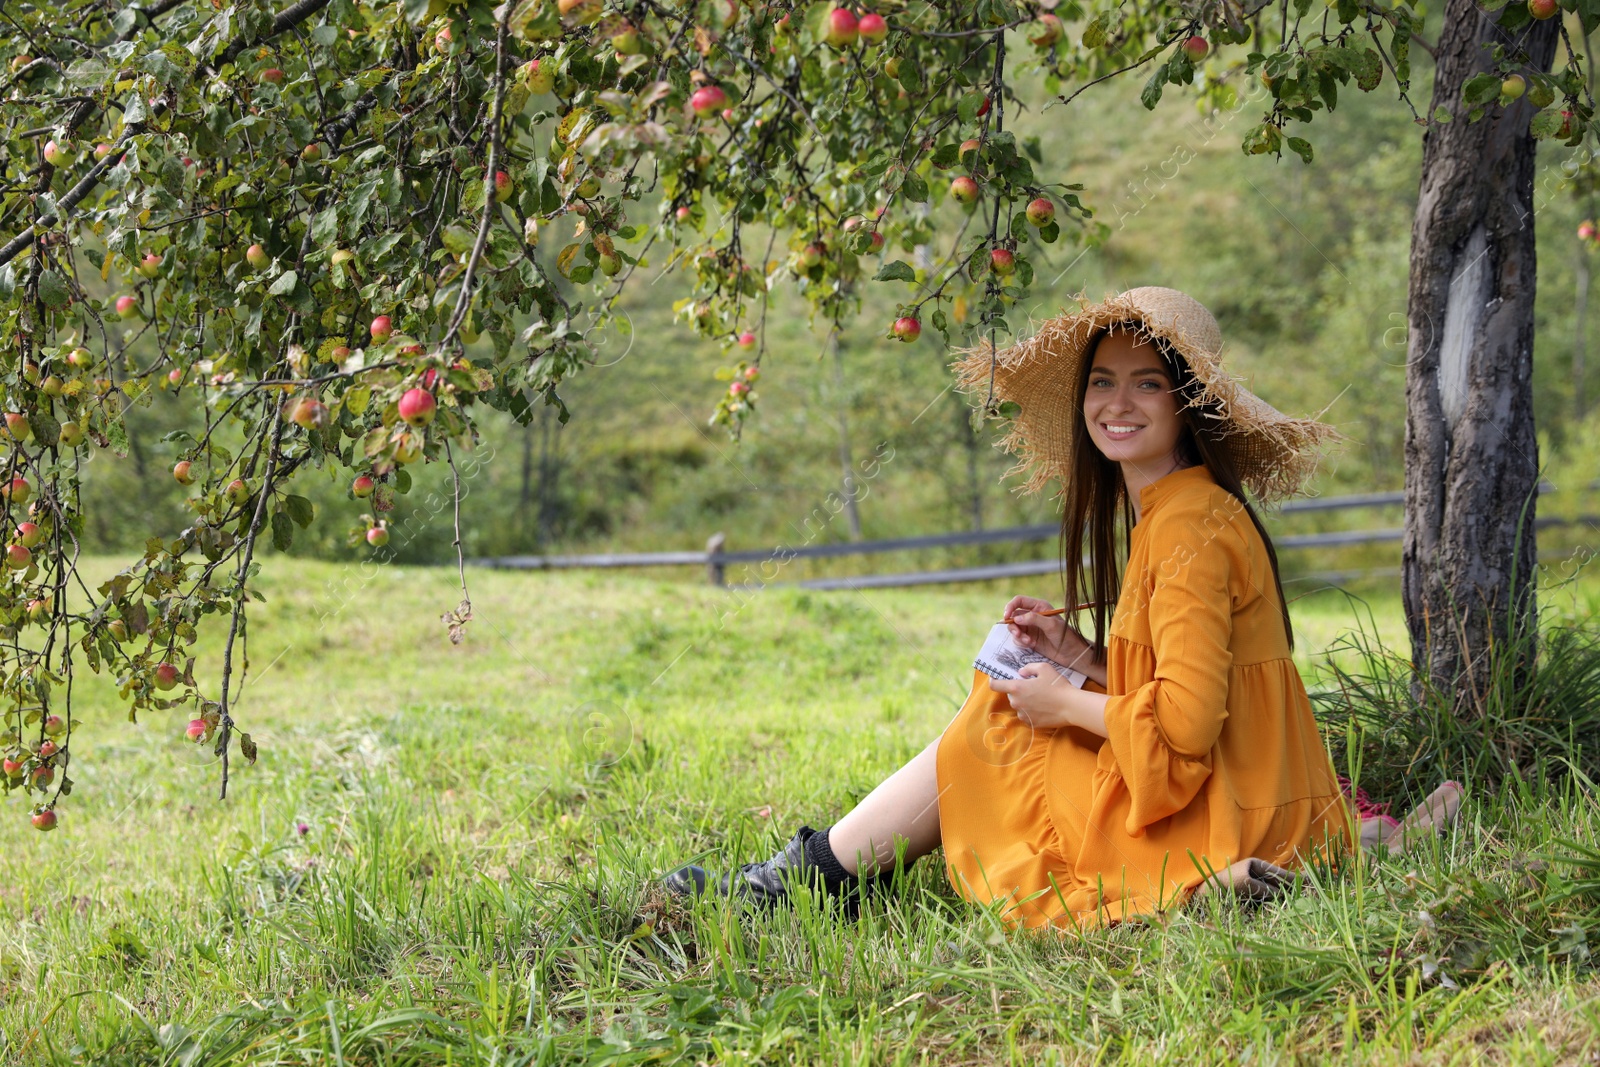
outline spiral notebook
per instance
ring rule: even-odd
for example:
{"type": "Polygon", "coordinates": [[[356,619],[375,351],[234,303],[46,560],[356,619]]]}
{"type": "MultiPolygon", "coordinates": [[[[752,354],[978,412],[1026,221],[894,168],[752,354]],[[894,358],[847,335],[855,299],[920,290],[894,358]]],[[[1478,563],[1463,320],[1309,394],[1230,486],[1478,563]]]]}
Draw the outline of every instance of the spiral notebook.
{"type": "Polygon", "coordinates": [[[1014,680],[1018,678],[1020,669],[1030,663],[1047,663],[1073,686],[1083,688],[1087,675],[1062,665],[1037,652],[1018,645],[1012,638],[1007,624],[1001,623],[992,627],[973,664],[974,668],[995,679],[1014,680]]]}

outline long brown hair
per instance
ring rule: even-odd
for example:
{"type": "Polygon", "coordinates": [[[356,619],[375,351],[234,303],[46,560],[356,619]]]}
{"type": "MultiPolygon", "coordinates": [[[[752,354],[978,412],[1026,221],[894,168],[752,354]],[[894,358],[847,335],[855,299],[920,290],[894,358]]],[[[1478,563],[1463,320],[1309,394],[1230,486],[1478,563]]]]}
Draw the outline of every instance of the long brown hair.
{"type": "Polygon", "coordinates": [[[1096,658],[1103,655],[1110,618],[1121,591],[1121,571],[1130,551],[1134,512],[1119,464],[1106,458],[1089,436],[1082,409],[1096,349],[1101,340],[1113,333],[1133,331],[1152,344],[1161,357],[1180,402],[1178,413],[1182,425],[1176,451],[1184,466],[1206,465],[1214,481],[1239,501],[1259,533],[1270,562],[1289,647],[1293,649],[1293,634],[1273,542],[1246,496],[1230,450],[1215,427],[1223,423],[1215,404],[1199,403],[1201,388],[1184,357],[1163,339],[1149,335],[1138,322],[1118,322],[1103,328],[1090,338],[1074,392],[1073,476],[1066,488],[1060,539],[1066,604],[1092,603],[1093,645],[1096,658]]]}

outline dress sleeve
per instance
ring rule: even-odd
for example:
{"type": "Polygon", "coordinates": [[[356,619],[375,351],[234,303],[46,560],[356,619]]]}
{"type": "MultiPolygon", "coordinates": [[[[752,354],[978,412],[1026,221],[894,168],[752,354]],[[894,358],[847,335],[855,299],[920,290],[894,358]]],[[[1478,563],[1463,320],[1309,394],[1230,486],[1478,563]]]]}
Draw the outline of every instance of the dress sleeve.
{"type": "Polygon", "coordinates": [[[1228,529],[1203,536],[1187,523],[1174,525],[1169,536],[1150,531],[1158,540],[1151,571],[1154,587],[1147,606],[1155,662],[1153,679],[1126,694],[1110,696],[1105,708],[1106,735],[1132,798],[1126,829],[1130,836],[1141,836],[1148,826],[1187,807],[1212,772],[1212,751],[1225,720],[1231,664],[1232,602],[1229,580],[1236,534],[1228,529]]]}

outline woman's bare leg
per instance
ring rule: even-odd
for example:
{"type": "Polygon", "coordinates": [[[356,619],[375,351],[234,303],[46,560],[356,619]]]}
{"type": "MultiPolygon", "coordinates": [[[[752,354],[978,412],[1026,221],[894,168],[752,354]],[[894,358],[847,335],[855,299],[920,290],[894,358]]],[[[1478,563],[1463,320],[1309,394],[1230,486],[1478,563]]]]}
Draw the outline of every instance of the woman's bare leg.
{"type": "Polygon", "coordinates": [[[937,739],[886,779],[828,830],[828,844],[842,866],[852,874],[869,875],[894,866],[897,840],[905,842],[904,858],[907,863],[931,852],[940,845],[936,759],[937,739]]]}

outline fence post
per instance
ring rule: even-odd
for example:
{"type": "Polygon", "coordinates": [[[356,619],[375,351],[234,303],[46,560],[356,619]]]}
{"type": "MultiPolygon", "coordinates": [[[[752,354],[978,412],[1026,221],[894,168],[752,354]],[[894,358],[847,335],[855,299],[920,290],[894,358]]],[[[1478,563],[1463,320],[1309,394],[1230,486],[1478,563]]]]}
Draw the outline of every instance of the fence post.
{"type": "Polygon", "coordinates": [[[725,543],[725,534],[719,531],[713,534],[708,540],[706,545],[707,561],[707,577],[711,584],[719,587],[725,585],[725,571],[724,566],[716,557],[721,553],[725,543]]]}

